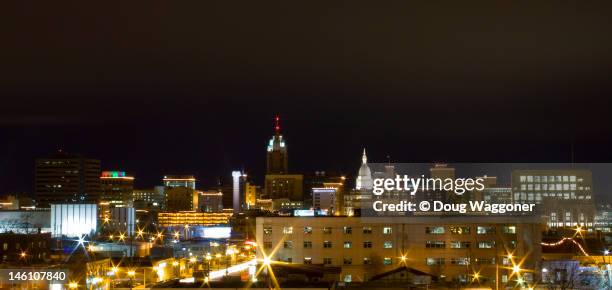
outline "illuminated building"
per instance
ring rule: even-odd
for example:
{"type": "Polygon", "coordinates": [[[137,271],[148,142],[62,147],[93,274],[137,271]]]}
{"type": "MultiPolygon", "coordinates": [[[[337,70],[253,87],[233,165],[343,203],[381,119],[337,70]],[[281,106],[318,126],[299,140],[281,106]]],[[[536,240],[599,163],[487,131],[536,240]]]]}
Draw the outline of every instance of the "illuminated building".
{"type": "Polygon", "coordinates": [[[84,235],[94,234],[97,229],[97,204],[51,204],[51,226],[53,236],[56,237],[64,235],[68,237],[80,237],[84,235]]]}
{"type": "Polygon", "coordinates": [[[198,192],[192,188],[182,187],[170,187],[165,189],[165,210],[170,211],[187,211],[196,210],[198,205],[198,192]]]}
{"type": "Polygon", "coordinates": [[[198,199],[198,210],[202,212],[222,212],[223,208],[222,200],[223,196],[222,192],[213,190],[211,191],[198,191],[199,198],[198,199]]]}
{"type": "Polygon", "coordinates": [[[80,203],[87,202],[98,203],[100,196],[100,160],[86,158],[79,155],[72,155],[60,152],[55,155],[50,157],[37,159],[35,163],[35,191],[38,204],[38,207],[48,207],[53,203],[80,203]]]}
{"type": "Polygon", "coordinates": [[[292,263],[291,267],[322,265],[341,268],[340,279],[349,282],[367,281],[376,276],[405,266],[416,271],[450,282],[467,283],[477,272],[482,285],[494,286],[496,277],[502,287],[513,286],[516,275],[512,276],[512,267],[517,264],[523,269],[532,269],[521,274],[525,281],[535,282],[538,278],[534,270],[541,258],[541,231],[542,225],[538,217],[496,216],[427,216],[406,218],[402,217],[256,217],[256,238],[258,246],[258,258],[268,257],[273,261],[292,263]],[[512,259],[507,258],[509,253],[513,255],[512,259]]]}
{"type": "Polygon", "coordinates": [[[179,187],[184,187],[189,188],[195,190],[196,186],[196,180],[194,176],[192,175],[165,175],[163,178],[163,182],[164,186],[168,188],[179,187]]]}
{"type": "Polygon", "coordinates": [[[246,208],[245,189],[245,182],[246,174],[239,171],[232,171],[232,206],[234,214],[237,214],[246,208]]]}
{"type": "Polygon", "coordinates": [[[134,189],[132,194],[134,202],[134,207],[137,209],[163,209],[165,201],[165,196],[164,192],[165,188],[164,186],[156,186],[151,189],[134,189]]]}
{"type": "Polygon", "coordinates": [[[280,119],[278,115],[275,118],[275,128],[274,126],[275,133],[272,138],[271,138],[267,147],[267,174],[288,174],[288,157],[286,144],[284,139],[280,132],[280,119]]]}
{"type": "Polygon", "coordinates": [[[158,215],[158,221],[160,226],[165,227],[175,226],[184,227],[185,225],[192,226],[207,226],[223,224],[228,224],[229,220],[232,215],[231,213],[207,213],[191,211],[184,211],[180,212],[160,212],[158,215]]]}
{"type": "Polygon", "coordinates": [[[362,159],[362,163],[359,169],[358,174],[356,181],[356,189],[359,190],[371,190],[373,187],[372,173],[367,163],[367,157],[365,149],[365,147],[363,152],[362,159]]]}
{"type": "Polygon", "coordinates": [[[124,171],[103,171],[100,178],[101,192],[101,201],[108,202],[110,206],[132,206],[132,197],[134,181],[134,177],[127,176],[124,171]]]}
{"type": "Polygon", "coordinates": [[[281,199],[276,199],[272,200],[272,210],[275,211],[282,211],[298,209],[302,209],[303,207],[303,202],[301,201],[291,200],[283,198],[279,198],[281,199]]]}
{"type": "Polygon", "coordinates": [[[561,169],[557,170],[514,170],[512,173],[512,187],[514,202],[539,204],[541,212],[548,220],[547,225],[550,227],[573,227],[580,225],[592,228],[595,214],[595,207],[593,199],[592,182],[592,175],[590,170],[572,169],[561,169]]]}
{"type": "Polygon", "coordinates": [[[128,235],[132,235],[134,232],[136,222],[135,219],[135,209],[132,207],[119,207],[115,208],[110,208],[110,224],[114,229],[119,231],[124,232],[128,235]]]}
{"type": "Polygon", "coordinates": [[[262,189],[258,186],[247,182],[245,186],[245,194],[246,204],[248,208],[256,208],[257,198],[260,195],[260,191],[262,189]]]}
{"type": "Polygon", "coordinates": [[[0,198],[0,210],[18,210],[19,208],[19,200],[16,196],[12,195],[7,195],[7,196],[0,198]]]}

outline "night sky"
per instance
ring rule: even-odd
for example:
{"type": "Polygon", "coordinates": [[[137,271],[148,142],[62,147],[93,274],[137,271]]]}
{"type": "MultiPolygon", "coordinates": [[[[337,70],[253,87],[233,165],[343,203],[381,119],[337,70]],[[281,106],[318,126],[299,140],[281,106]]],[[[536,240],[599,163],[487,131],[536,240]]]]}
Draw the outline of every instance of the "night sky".
{"type": "Polygon", "coordinates": [[[415,162],[612,162],[612,119],[610,115],[612,88],[612,1],[528,1],[522,4],[511,1],[441,1],[413,4],[403,1],[323,1],[319,2],[205,1],[128,1],[85,4],[80,1],[6,2],[0,13],[0,195],[11,192],[32,192],[34,158],[51,154],[57,149],[101,159],[104,169],[122,169],[135,176],[138,188],[158,185],[163,174],[194,173],[204,186],[214,184],[217,176],[229,176],[231,170],[243,169],[260,181],[265,168],[265,147],[273,131],[273,116],[280,113],[283,132],[288,141],[290,171],[298,172],[325,170],[354,175],[358,168],[362,148],[366,146],[371,161],[415,162]]]}

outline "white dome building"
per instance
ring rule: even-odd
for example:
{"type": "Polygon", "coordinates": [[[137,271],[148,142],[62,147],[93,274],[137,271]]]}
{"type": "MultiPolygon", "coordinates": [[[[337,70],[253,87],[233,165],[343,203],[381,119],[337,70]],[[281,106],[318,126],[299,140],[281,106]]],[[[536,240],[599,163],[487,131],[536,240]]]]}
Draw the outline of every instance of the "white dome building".
{"type": "Polygon", "coordinates": [[[359,190],[372,190],[373,186],[373,183],[371,171],[368,165],[367,164],[367,158],[365,148],[364,149],[362,157],[362,163],[360,167],[356,181],[356,189],[359,190]]]}

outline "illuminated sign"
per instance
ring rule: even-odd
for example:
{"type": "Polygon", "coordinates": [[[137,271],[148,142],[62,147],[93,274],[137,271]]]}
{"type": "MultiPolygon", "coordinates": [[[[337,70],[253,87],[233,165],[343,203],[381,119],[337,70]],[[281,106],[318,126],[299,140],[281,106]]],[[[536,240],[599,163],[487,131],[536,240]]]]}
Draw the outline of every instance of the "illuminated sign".
{"type": "Polygon", "coordinates": [[[294,216],[303,216],[301,217],[308,216],[315,216],[315,211],[313,210],[294,210],[294,216]]]}
{"type": "Polygon", "coordinates": [[[231,227],[204,227],[203,230],[203,237],[205,238],[218,239],[225,238],[229,238],[231,235],[231,227]]]}

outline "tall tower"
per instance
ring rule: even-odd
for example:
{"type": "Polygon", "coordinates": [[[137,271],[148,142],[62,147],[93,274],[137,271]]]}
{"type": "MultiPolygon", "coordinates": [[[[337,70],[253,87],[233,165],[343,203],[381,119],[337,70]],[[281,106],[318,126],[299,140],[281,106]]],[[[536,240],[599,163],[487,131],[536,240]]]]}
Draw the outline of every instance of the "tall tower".
{"type": "Polygon", "coordinates": [[[269,142],[267,149],[267,174],[288,174],[288,157],[286,145],[280,132],[280,117],[277,115],[275,118],[274,127],[275,133],[269,142]]]}
{"type": "Polygon", "coordinates": [[[359,190],[371,190],[373,187],[373,183],[371,171],[367,163],[367,157],[365,148],[364,148],[362,156],[362,163],[359,169],[357,178],[356,183],[356,189],[359,190]]]}

